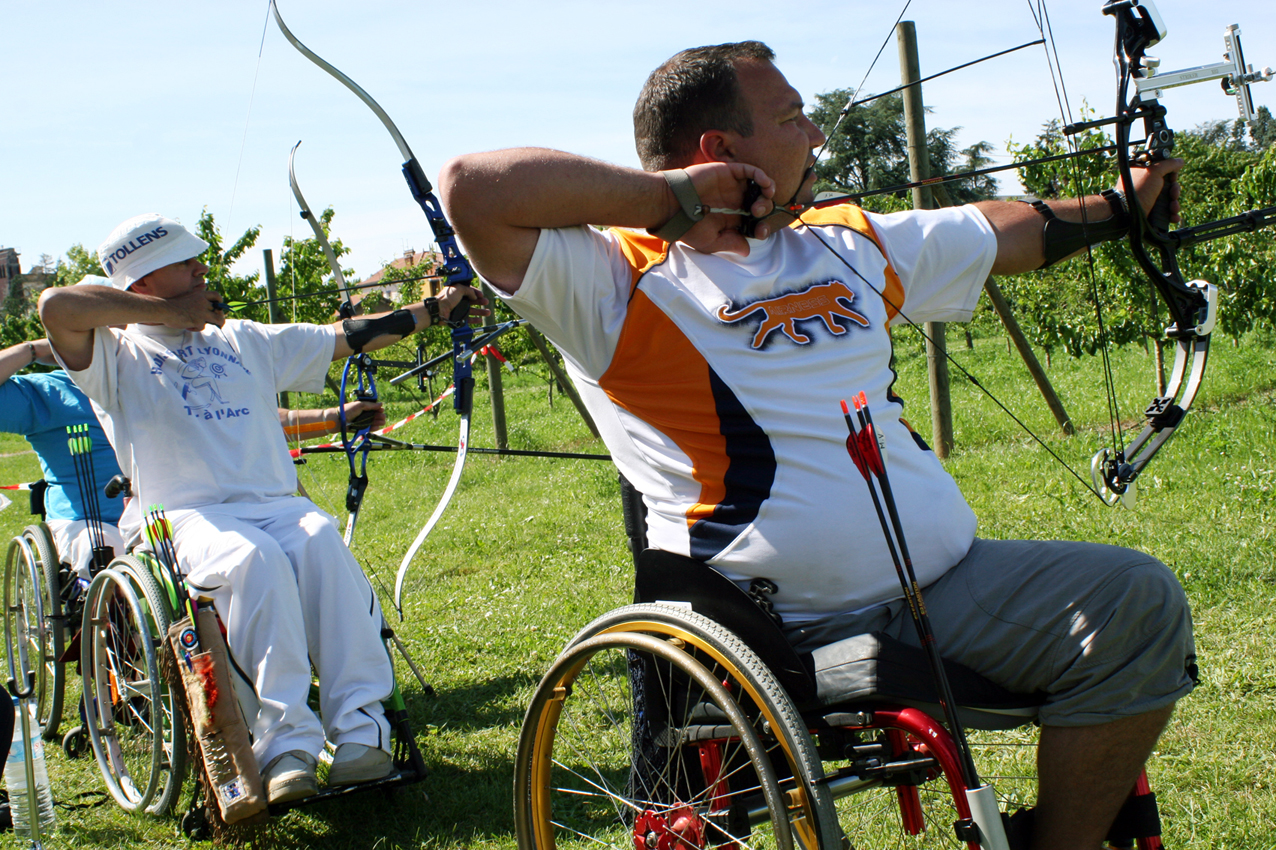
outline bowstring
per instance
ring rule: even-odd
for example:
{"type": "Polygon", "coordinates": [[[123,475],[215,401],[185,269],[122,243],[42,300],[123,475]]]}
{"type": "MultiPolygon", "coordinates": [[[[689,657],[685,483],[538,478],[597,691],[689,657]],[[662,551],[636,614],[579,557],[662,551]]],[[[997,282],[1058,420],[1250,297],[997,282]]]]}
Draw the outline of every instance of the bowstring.
{"type": "Polygon", "coordinates": [[[229,226],[233,218],[233,210],[237,192],[237,188],[245,152],[247,138],[259,75],[264,48],[264,42],[270,21],[270,12],[268,6],[262,33],[250,96],[236,169],[235,177],[232,186],[232,191],[227,218],[227,232],[233,232],[229,226]]]}
{"type": "Polygon", "coordinates": [[[842,122],[850,112],[855,100],[890,41],[891,37],[911,4],[911,0],[906,0],[895,22],[889,30],[887,35],[865,73],[861,81],[852,92],[845,107],[841,111],[837,119],[830,130],[825,134],[826,138],[815,157],[815,163],[819,161],[842,122]]]}
{"type": "MultiPolygon", "coordinates": [[[[1106,328],[1099,289],[1093,246],[1087,244],[1085,250],[1090,295],[1095,312],[1104,382],[1105,398],[1108,410],[1110,438],[1113,451],[1124,444],[1123,429],[1110,352],[1110,339],[1106,328]]],[[[1062,133],[1072,112],[1046,0],[1036,0],[1036,8],[1031,0],[1026,0],[1031,15],[1044,42],[1043,51],[1061,118],[1061,135],[1066,147],[1074,153],[1079,143],[1075,138],[1062,133]]],[[[1083,232],[1089,227],[1089,221],[1079,163],[1074,159],[1068,161],[1067,169],[1071,172],[1072,183],[1077,195],[1083,232]]],[[[1114,50],[1114,61],[1121,54],[1114,50]]]]}

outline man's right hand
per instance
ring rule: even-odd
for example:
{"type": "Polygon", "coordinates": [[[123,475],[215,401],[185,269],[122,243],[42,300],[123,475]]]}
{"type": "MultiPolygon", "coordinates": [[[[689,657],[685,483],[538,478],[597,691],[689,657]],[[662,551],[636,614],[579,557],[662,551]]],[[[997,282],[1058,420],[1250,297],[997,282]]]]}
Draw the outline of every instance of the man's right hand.
{"type": "Polygon", "coordinates": [[[172,317],[165,320],[162,324],[167,327],[198,332],[208,324],[224,327],[226,315],[214,306],[223,302],[220,293],[205,289],[197,289],[182,295],[166,300],[165,305],[172,310],[172,317]]]}
{"type": "MultiPolygon", "coordinates": [[[[690,177],[703,207],[740,210],[750,181],[756,183],[761,190],[761,194],[748,211],[756,218],[763,219],[773,211],[774,181],[757,167],[737,162],[714,162],[688,166],[685,170],[690,177]]],[[[740,231],[744,216],[719,213],[708,213],[678,240],[703,253],[731,252],[745,255],[749,253],[748,243],[740,231]]],[[[760,222],[754,236],[761,239],[769,235],[771,225],[767,222],[760,222]]],[[[677,200],[670,189],[670,218],[680,210],[677,200]]]]}

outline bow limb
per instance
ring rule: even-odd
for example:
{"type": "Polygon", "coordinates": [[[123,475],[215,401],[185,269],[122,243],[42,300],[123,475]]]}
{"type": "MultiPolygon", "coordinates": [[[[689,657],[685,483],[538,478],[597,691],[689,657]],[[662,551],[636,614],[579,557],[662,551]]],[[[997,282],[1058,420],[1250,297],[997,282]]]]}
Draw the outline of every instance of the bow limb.
{"type": "Polygon", "coordinates": [[[370,108],[390,134],[404,159],[402,171],[414,198],[425,214],[444,260],[440,270],[449,285],[471,285],[475,275],[468,261],[461,252],[453,230],[443,213],[442,208],[423,169],[395,124],[381,106],[365,91],[349,77],[313,52],[294,36],[282,19],[275,0],[271,0],[271,12],[282,34],[304,56],[340,82],[370,108]]]}
{"type": "Polygon", "coordinates": [[[289,156],[289,178],[291,190],[299,206],[301,217],[308,222],[326,258],[332,274],[331,284],[340,290],[345,299],[338,311],[343,318],[350,318],[353,314],[352,296],[334,250],[330,244],[321,222],[312,212],[301,191],[295,175],[294,159],[301,140],[291,150],[289,156]]]}
{"type": "MultiPolygon", "coordinates": [[[[413,559],[445,511],[458,485],[468,455],[471,408],[461,411],[461,421],[458,439],[458,447],[451,475],[442,497],[431,515],[416,537],[402,560],[396,574],[394,592],[394,604],[402,620],[402,590],[407,571],[413,559]]],[[[460,397],[460,389],[458,384],[456,396],[460,397]]]]}
{"type": "MultiPolygon", "coordinates": [[[[356,374],[355,397],[361,401],[375,402],[379,399],[375,380],[376,364],[366,353],[356,353],[347,359],[342,373],[341,390],[337,411],[342,447],[347,457],[350,472],[346,495],[347,523],[343,539],[347,546],[351,545],[362,501],[369,482],[366,469],[369,446],[370,423],[349,423],[345,414],[349,379],[352,367],[356,374]]],[[[327,260],[332,273],[332,284],[340,290],[345,299],[337,311],[342,318],[351,318],[354,314],[352,296],[334,250],[328,240],[322,224],[312,212],[301,191],[295,173],[295,154],[300,145],[300,140],[289,152],[289,179],[291,189],[300,209],[300,214],[309,224],[327,260]]]]}

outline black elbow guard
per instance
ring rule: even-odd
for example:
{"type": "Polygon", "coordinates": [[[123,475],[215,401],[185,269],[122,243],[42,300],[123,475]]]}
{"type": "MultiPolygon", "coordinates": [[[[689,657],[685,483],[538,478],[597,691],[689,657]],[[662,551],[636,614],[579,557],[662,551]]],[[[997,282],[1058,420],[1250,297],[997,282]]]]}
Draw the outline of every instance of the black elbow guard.
{"type": "Polygon", "coordinates": [[[1046,268],[1088,246],[1121,238],[1129,232],[1131,222],[1130,215],[1125,206],[1124,195],[1109,188],[1101,194],[1114,212],[1108,219],[1089,222],[1085,224],[1065,221],[1056,217],[1048,205],[1038,200],[1031,204],[1038,213],[1046,219],[1043,229],[1043,250],[1045,261],[1041,268],[1046,268]]]}
{"type": "Polygon", "coordinates": [[[377,318],[346,319],[341,325],[348,345],[355,353],[360,353],[365,345],[380,336],[389,334],[403,338],[415,331],[417,322],[410,311],[402,309],[377,318]]]}

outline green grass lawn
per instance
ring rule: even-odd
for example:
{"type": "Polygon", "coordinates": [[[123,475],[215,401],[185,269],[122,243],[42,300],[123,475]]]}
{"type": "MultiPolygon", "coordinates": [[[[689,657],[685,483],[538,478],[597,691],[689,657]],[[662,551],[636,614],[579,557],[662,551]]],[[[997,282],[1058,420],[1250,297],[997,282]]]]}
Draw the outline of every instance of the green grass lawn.
{"type": "MultiPolygon", "coordinates": [[[[957,448],[948,464],[977,512],[983,536],[1063,538],[1112,542],[1144,549],[1171,565],[1185,586],[1194,608],[1202,683],[1183,703],[1148,768],[1162,807],[1167,846],[1177,848],[1276,848],[1276,691],[1274,531],[1276,527],[1276,342],[1249,336],[1238,347],[1219,339],[1197,408],[1145,473],[1137,510],[1114,510],[1101,505],[973,387],[954,374],[953,399],[957,448]]],[[[403,622],[393,623],[437,691],[427,698],[403,668],[399,673],[432,777],[389,800],[373,795],[299,811],[271,824],[265,838],[279,846],[493,848],[514,846],[510,785],[515,743],[528,696],[558,650],[587,620],[630,599],[631,565],[623,536],[615,472],[611,464],[591,461],[471,456],[455,500],[409,571],[403,622]]],[[[1050,373],[1080,433],[1063,439],[1017,358],[997,339],[977,340],[974,352],[953,349],[975,374],[1087,478],[1089,457],[1100,445],[1108,423],[1097,360],[1056,360],[1050,373]]],[[[380,588],[386,606],[399,560],[441,494],[452,465],[452,455],[387,453],[369,460],[371,482],[353,549],[380,588]]],[[[506,380],[511,447],[601,452],[566,399],[555,396],[551,408],[544,381],[530,370],[506,380]]],[[[175,820],[130,817],[109,805],[59,814],[62,826],[47,847],[185,846],[175,820]]],[[[322,506],[342,519],[346,461],[340,455],[312,457],[300,473],[304,485],[322,506]]],[[[1135,421],[1151,396],[1149,357],[1133,347],[1115,354],[1126,425],[1135,421]]],[[[906,415],[919,428],[927,423],[924,359],[901,330],[899,390],[910,402],[906,415]]],[[[101,786],[91,760],[70,761],[51,747],[50,769],[57,799],[101,786]]],[[[40,472],[22,439],[0,436],[0,483],[30,481],[40,472]]],[[[454,443],[457,420],[448,406],[435,421],[423,418],[403,429],[402,438],[418,442],[454,443]]],[[[21,494],[0,515],[0,533],[9,538],[30,521],[21,494]]],[[[473,445],[493,445],[486,395],[479,391],[473,445]]],[[[392,418],[411,411],[410,399],[393,404],[392,418]]],[[[21,846],[12,836],[0,839],[0,847],[21,846]]]]}

